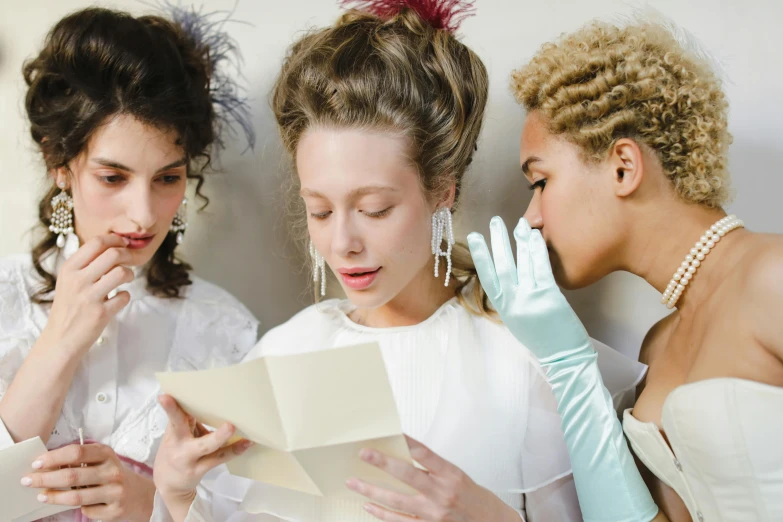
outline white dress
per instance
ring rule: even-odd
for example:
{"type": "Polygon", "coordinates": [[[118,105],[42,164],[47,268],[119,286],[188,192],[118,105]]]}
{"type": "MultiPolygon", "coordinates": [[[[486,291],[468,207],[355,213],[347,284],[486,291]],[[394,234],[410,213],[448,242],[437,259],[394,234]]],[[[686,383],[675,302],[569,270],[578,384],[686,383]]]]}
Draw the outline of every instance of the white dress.
{"type": "MultiPolygon", "coordinates": [[[[348,301],[331,300],[307,308],[282,325],[267,333],[247,358],[314,351],[375,341],[380,345],[404,431],[468,474],[476,483],[488,489],[530,521],[581,521],[581,517],[554,396],[538,363],[503,325],[471,313],[454,297],[419,325],[389,328],[371,328],[355,323],[347,316],[353,309],[348,301]]],[[[363,510],[362,500],[322,498],[257,483],[228,474],[218,469],[204,480],[189,511],[187,521],[254,522],[343,522],[378,521],[363,510]]],[[[598,342],[599,363],[608,375],[615,396],[633,389],[647,369],[643,364],[627,359],[598,342]]],[[[159,496],[153,520],[159,522],[170,520],[159,496]]]]}
{"type": "Polygon", "coordinates": [[[624,412],[623,427],[635,453],[650,470],[681,497],[694,522],[783,522],[783,388],[737,378],[715,378],[682,385],[671,392],[664,402],[661,420],[669,445],[655,423],[645,423],[634,418],[629,409],[624,412]]]}
{"type": "MultiPolygon", "coordinates": [[[[193,284],[184,288],[182,299],[159,298],[146,291],[146,279],[142,276],[120,289],[130,291],[131,301],[110,323],[79,365],[47,445],[51,449],[79,441],[78,429],[83,428],[86,439],[109,445],[126,461],[148,471],[152,468],[160,440],[167,423],[167,416],[157,403],[159,387],[154,374],[159,371],[202,369],[239,363],[256,342],[258,323],[251,313],[237,300],[223,289],[191,275],[193,284]]],[[[30,299],[40,285],[40,278],[34,270],[29,254],[0,259],[0,400],[47,323],[49,306],[34,304],[30,299]]],[[[78,238],[72,233],[61,252],[50,257],[47,268],[55,270],[79,248],[78,238]]],[[[0,420],[0,449],[15,443],[0,420]]],[[[74,515],[69,512],[46,518],[47,521],[74,521],[74,515]]]]}

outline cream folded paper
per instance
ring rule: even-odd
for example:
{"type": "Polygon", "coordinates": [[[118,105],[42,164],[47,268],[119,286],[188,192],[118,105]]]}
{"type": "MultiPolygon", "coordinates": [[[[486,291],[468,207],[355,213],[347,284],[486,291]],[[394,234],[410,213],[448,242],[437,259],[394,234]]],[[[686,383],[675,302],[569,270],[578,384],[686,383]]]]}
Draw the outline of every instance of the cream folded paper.
{"type": "Polygon", "coordinates": [[[374,448],[387,455],[412,463],[381,352],[376,343],[362,345],[291,355],[263,357],[230,367],[199,371],[157,373],[163,392],[172,395],[187,412],[204,424],[215,428],[228,421],[236,427],[236,434],[257,443],[244,454],[231,461],[228,466],[230,472],[241,477],[319,496],[355,496],[344,484],[348,478],[355,477],[378,486],[410,494],[416,491],[358,458],[361,448],[374,448]]]}
{"type": "Polygon", "coordinates": [[[37,500],[37,496],[42,490],[29,488],[21,485],[21,479],[26,475],[34,471],[31,466],[35,459],[48,451],[40,437],[35,437],[0,450],[0,522],[29,522],[62,512],[75,509],[69,506],[60,506],[43,504],[37,500]]]}

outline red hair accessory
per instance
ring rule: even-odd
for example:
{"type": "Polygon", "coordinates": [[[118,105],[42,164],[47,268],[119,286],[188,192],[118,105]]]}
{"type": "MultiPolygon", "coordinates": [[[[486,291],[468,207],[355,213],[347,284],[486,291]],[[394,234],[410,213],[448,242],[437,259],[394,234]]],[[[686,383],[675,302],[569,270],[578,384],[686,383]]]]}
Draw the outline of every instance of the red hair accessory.
{"type": "Polygon", "coordinates": [[[341,0],[341,6],[348,8],[353,8],[368,12],[381,18],[391,18],[406,8],[412,9],[424,20],[437,29],[442,29],[453,33],[457,30],[464,19],[474,14],[475,10],[473,0],[341,0]]]}

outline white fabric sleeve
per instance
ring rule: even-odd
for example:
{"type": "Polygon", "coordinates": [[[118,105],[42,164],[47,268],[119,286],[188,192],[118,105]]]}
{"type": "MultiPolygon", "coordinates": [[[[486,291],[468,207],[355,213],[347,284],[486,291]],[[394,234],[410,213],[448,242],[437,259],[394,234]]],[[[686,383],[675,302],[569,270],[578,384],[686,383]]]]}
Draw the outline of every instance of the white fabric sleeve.
{"type": "Polygon", "coordinates": [[[558,480],[544,487],[540,488],[525,495],[525,513],[527,522],[548,522],[552,521],[565,522],[582,522],[582,517],[574,483],[573,476],[569,475],[558,480]]]}
{"type": "MultiPolygon", "coordinates": [[[[184,522],[281,522],[280,518],[267,514],[254,514],[248,513],[241,509],[241,504],[253,482],[230,474],[224,464],[208,472],[197,489],[197,495],[190,507],[184,522]]],[[[153,512],[150,522],[174,522],[170,515],[160,494],[156,492],[153,512]]]]}

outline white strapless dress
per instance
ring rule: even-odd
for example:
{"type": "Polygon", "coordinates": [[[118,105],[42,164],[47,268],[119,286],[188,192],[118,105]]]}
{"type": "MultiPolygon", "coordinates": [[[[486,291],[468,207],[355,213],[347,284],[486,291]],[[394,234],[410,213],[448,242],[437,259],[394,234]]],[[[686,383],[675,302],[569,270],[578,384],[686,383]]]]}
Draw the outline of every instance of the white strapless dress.
{"type": "Polygon", "coordinates": [[[716,378],[679,386],[667,397],[662,410],[662,423],[670,446],[654,423],[644,423],[634,418],[629,410],[624,411],[623,424],[624,431],[636,455],[658,478],[677,492],[687,507],[695,522],[783,522],[783,388],[737,378],[716,378]]]}

